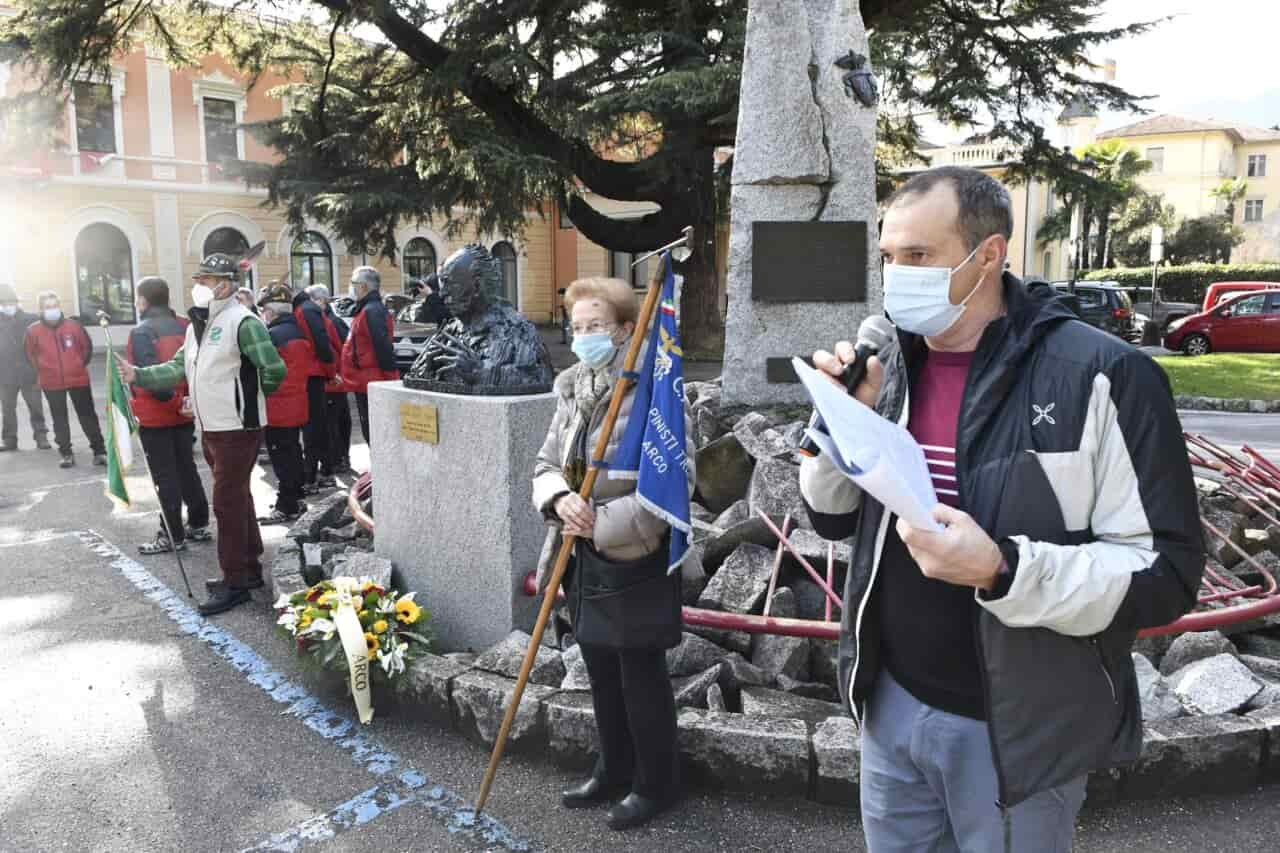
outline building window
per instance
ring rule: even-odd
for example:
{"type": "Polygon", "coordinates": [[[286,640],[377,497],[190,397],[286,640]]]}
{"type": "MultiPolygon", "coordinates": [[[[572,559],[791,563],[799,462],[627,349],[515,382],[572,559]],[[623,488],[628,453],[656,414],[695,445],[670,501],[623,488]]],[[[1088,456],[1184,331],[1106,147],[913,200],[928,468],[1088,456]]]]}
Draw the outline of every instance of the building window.
{"type": "Polygon", "coordinates": [[[75,118],[78,151],[105,153],[116,153],[114,108],[111,85],[107,84],[81,83],[74,84],[75,118]]]}
{"type": "MultiPolygon", "coordinates": [[[[212,231],[205,240],[203,246],[202,257],[206,257],[211,254],[220,253],[236,258],[242,257],[248,252],[249,246],[247,238],[237,229],[230,227],[220,227],[212,231]]],[[[243,273],[242,284],[254,287],[253,271],[251,267],[243,273]]]]}
{"type": "Polygon", "coordinates": [[[80,316],[96,324],[98,311],[106,311],[112,324],[132,324],[136,322],[133,292],[133,275],[131,249],[128,239],[120,229],[113,225],[99,222],[88,226],[81,231],[75,242],[76,274],[80,316]]]}
{"type": "Polygon", "coordinates": [[[333,292],[333,280],[332,257],[329,245],[323,236],[313,231],[307,231],[300,235],[294,242],[291,249],[291,286],[295,291],[318,284],[323,285],[333,292]]]}
{"type": "Polygon", "coordinates": [[[218,163],[238,159],[237,124],[237,106],[234,101],[216,98],[203,98],[203,109],[204,133],[207,162],[218,163]]]}
{"type": "Polygon", "coordinates": [[[632,267],[636,254],[624,252],[610,252],[610,276],[621,279],[629,283],[633,288],[640,289],[647,287],[650,265],[656,261],[652,258],[647,260],[637,266],[632,267]]]}
{"type": "Polygon", "coordinates": [[[1164,170],[1164,153],[1165,149],[1162,147],[1152,147],[1145,150],[1145,159],[1152,163],[1151,174],[1162,174],[1164,170]]]}
{"type": "Polygon", "coordinates": [[[517,255],[514,248],[509,242],[501,241],[493,245],[491,252],[501,265],[503,284],[503,290],[505,297],[510,304],[518,308],[518,272],[517,255]]]}
{"type": "Polygon", "coordinates": [[[1245,201],[1244,214],[1244,222],[1260,222],[1263,217],[1263,199],[1249,199],[1245,201]]]}
{"type": "Polygon", "coordinates": [[[403,270],[407,281],[421,281],[437,271],[437,256],[434,248],[430,241],[421,237],[415,237],[406,244],[403,253],[403,270]]]}
{"type": "Polygon", "coordinates": [[[1261,178],[1266,176],[1266,154],[1259,154],[1257,155],[1249,155],[1247,159],[1247,176],[1261,178]]]}

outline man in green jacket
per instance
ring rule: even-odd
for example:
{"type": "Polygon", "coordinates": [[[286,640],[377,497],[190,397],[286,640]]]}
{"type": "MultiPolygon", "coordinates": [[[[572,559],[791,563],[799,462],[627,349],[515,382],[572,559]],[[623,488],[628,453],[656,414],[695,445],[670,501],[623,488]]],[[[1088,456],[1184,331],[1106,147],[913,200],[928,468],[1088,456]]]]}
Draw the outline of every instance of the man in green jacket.
{"type": "Polygon", "coordinates": [[[265,397],[279,386],[287,373],[263,322],[234,298],[240,271],[234,258],[218,253],[204,259],[194,276],[192,319],[183,345],[168,363],[142,368],[120,361],[121,379],[149,390],[169,390],[186,378],[190,394],[190,408],[202,435],[204,455],[213,475],[212,503],[217,525],[218,554],[222,577],[205,582],[211,597],[198,608],[203,615],[221,613],[250,600],[250,590],[263,586],[261,558],[263,548],[251,491],[251,477],[267,420],[265,397]]]}

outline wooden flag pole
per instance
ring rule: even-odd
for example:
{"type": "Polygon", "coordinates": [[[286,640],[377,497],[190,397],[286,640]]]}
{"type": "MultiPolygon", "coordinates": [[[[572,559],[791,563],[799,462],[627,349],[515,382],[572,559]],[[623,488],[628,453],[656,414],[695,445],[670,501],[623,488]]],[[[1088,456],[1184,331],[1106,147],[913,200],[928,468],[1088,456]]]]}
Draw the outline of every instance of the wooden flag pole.
{"type": "MultiPolygon", "coordinates": [[[[562,541],[544,596],[520,672],[503,718],[477,800],[475,814],[479,817],[487,800],[512,725],[535,661],[538,650],[577,537],[567,534],[562,541]]],[[[661,263],[651,279],[626,356],[593,452],[592,460],[601,460],[606,452],[626,393],[633,381],[629,376],[633,372],[662,291],[666,265],[661,263]]],[[[600,468],[590,465],[578,494],[589,502],[600,468]]],[[[690,242],[692,228],[685,228],[683,237],[662,249],[667,250],[690,242]]]]}

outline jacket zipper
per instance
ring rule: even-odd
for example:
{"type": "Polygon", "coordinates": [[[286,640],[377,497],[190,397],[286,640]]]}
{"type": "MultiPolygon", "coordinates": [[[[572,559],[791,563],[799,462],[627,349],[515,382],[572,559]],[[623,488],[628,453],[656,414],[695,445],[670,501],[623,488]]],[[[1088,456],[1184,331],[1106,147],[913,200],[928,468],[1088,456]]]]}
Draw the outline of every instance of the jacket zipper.
{"type": "Polygon", "coordinates": [[[67,389],[67,383],[65,377],[65,368],[62,358],[62,352],[63,348],[60,346],[60,342],[58,332],[62,324],[60,323],[58,327],[54,327],[53,331],[55,351],[57,355],[56,361],[57,361],[59,368],[61,382],[63,389],[67,389]]]}
{"type": "Polygon", "coordinates": [[[1098,639],[1095,637],[1090,640],[1098,656],[1100,667],[1108,683],[1111,692],[1113,703],[1118,703],[1118,695],[1113,678],[1107,666],[1105,658],[1098,639]]]}
{"type": "MultiPolygon", "coordinates": [[[[868,584],[859,604],[855,622],[855,657],[849,681],[849,703],[856,727],[861,731],[862,721],[853,694],[858,669],[860,664],[862,639],[861,634],[862,621],[866,606],[871,595],[878,572],[891,514],[886,511],[882,516],[878,531],[874,550],[871,574],[868,584]]],[[[904,392],[904,402],[897,423],[905,428],[909,421],[910,399],[910,382],[908,378],[904,392]]],[[[901,356],[905,360],[905,354],[901,356]]]]}

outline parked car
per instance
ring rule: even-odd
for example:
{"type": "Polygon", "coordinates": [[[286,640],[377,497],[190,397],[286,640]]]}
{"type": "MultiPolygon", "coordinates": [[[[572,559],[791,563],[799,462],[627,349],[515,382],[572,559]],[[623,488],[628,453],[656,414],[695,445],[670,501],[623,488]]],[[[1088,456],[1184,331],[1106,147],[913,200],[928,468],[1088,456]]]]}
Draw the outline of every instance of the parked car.
{"type": "Polygon", "coordinates": [[[394,349],[397,368],[403,373],[409,369],[425,347],[425,343],[438,329],[437,325],[432,323],[425,324],[414,322],[415,315],[422,300],[402,304],[395,316],[394,349]]]}
{"type": "MultiPolygon", "coordinates": [[[[1077,281],[1074,296],[1076,304],[1071,306],[1084,322],[1116,335],[1127,341],[1134,342],[1140,337],[1140,329],[1135,333],[1133,318],[1133,305],[1127,291],[1113,283],[1091,281],[1087,282],[1077,281]]],[[[1070,282],[1058,281],[1051,284],[1063,295],[1070,296],[1070,282]]]]}
{"type": "Polygon", "coordinates": [[[1280,288],[1258,292],[1247,292],[1235,295],[1208,311],[1174,322],[1164,340],[1164,347],[1173,350],[1181,350],[1188,355],[1202,355],[1212,351],[1227,352],[1280,352],[1280,288]]]}
{"type": "Polygon", "coordinates": [[[1200,312],[1206,312],[1222,302],[1229,296],[1240,293],[1280,288],[1280,282],[1257,282],[1235,281],[1233,282],[1219,282],[1210,284],[1206,291],[1200,312]]]}
{"type": "Polygon", "coordinates": [[[1151,301],[1151,287],[1130,287],[1126,289],[1129,294],[1134,311],[1156,320],[1162,330],[1167,329],[1168,325],[1174,321],[1200,312],[1202,308],[1196,303],[1166,301],[1161,291],[1157,288],[1157,301],[1153,311],[1151,301]]]}

